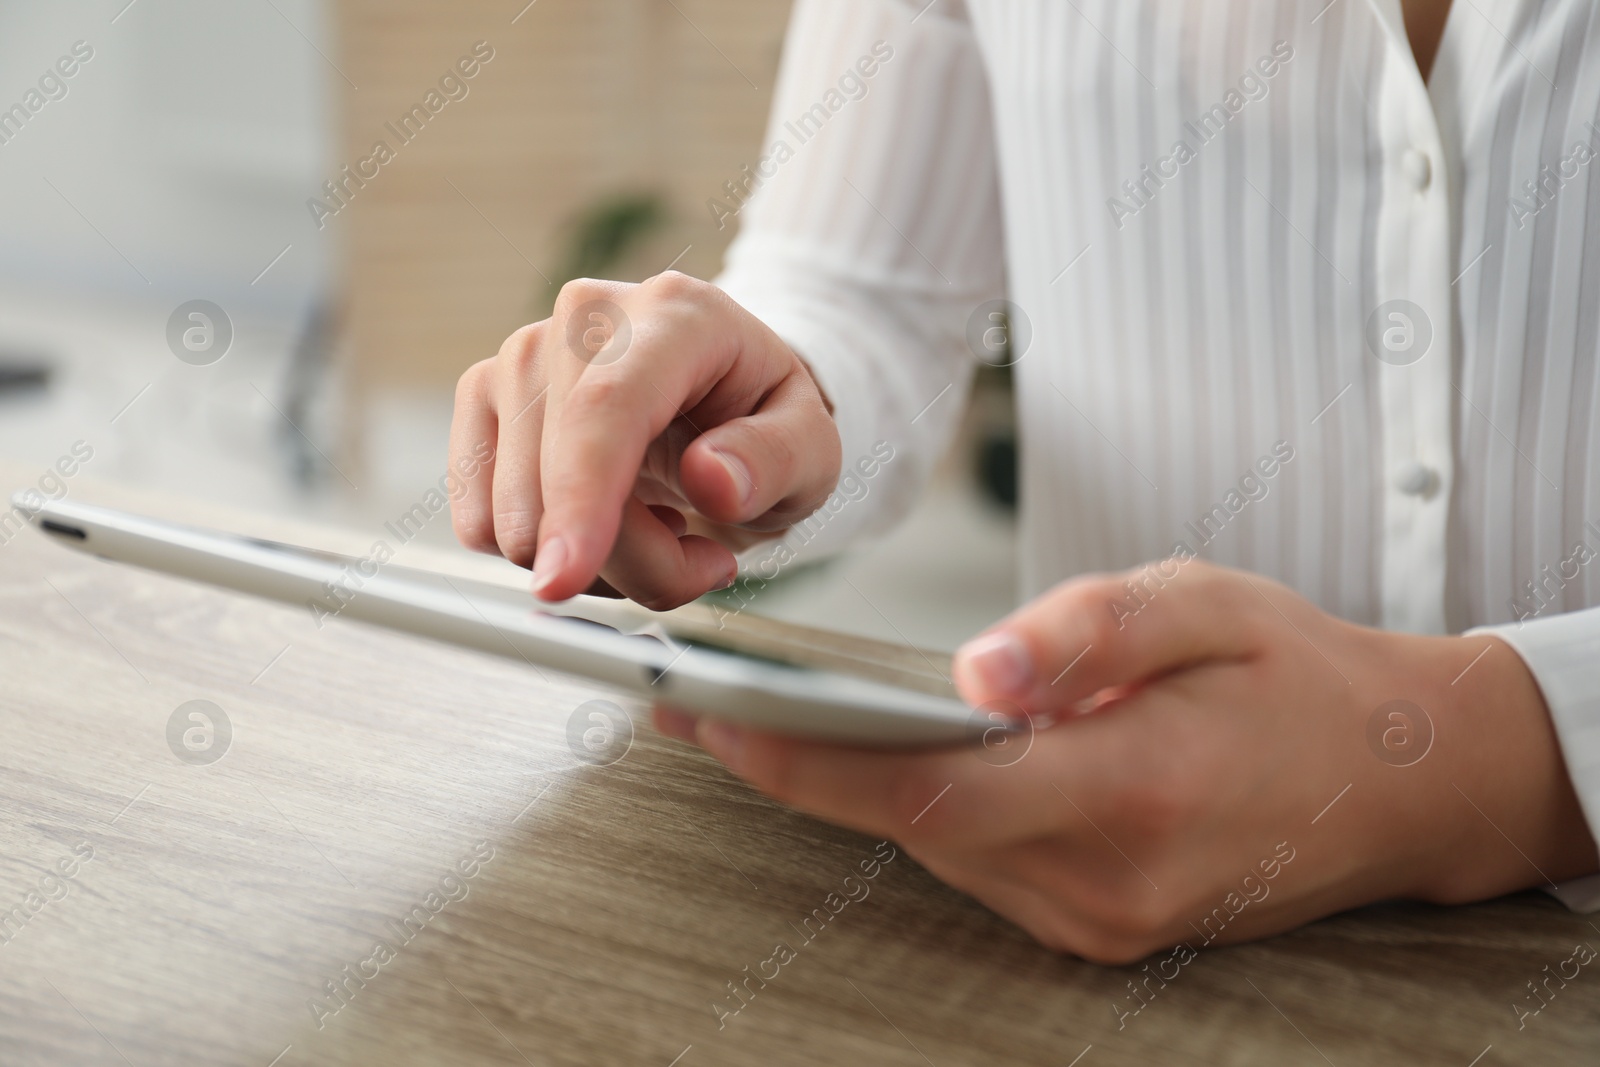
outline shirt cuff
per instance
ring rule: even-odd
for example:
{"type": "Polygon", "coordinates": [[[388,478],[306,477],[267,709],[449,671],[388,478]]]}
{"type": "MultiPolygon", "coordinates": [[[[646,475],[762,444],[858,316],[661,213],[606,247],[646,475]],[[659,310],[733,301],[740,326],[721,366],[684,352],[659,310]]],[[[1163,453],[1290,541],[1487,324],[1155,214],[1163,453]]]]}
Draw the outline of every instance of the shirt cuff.
{"type": "MultiPolygon", "coordinates": [[[[1490,635],[1507,642],[1522,659],[1536,680],[1549,710],[1570,777],[1591,832],[1600,845],[1600,609],[1590,609],[1529,621],[1476,628],[1467,635],[1490,635]]],[[[1551,893],[1574,911],[1600,911],[1600,873],[1568,881],[1550,888],[1551,893]]]]}

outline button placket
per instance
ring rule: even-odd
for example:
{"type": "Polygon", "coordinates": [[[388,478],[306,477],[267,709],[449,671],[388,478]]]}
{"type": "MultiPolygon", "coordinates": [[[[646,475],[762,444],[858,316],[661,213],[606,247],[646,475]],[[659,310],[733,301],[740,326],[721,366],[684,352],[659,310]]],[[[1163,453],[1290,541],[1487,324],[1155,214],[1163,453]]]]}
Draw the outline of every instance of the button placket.
{"type": "Polygon", "coordinates": [[[1449,282],[1450,219],[1441,140],[1431,100],[1402,41],[1390,44],[1376,102],[1382,151],[1381,196],[1373,264],[1376,307],[1371,309],[1366,339],[1377,366],[1382,431],[1381,464],[1386,476],[1382,497],[1382,620],[1384,627],[1411,632],[1443,632],[1445,627],[1446,531],[1453,471],[1451,427],[1453,312],[1449,282]]]}

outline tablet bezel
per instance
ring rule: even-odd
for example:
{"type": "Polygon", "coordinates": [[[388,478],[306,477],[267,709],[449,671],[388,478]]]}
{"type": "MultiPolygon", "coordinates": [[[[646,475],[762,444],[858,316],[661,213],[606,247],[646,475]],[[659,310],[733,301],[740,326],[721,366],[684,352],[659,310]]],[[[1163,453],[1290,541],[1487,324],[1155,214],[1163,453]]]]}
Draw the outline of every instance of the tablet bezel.
{"type": "Polygon", "coordinates": [[[186,525],[75,501],[42,499],[28,491],[14,496],[13,505],[44,533],[68,548],[155,571],[290,604],[328,603],[328,589],[364,561],[360,584],[332,614],[583,677],[658,702],[749,726],[808,738],[871,746],[900,747],[963,743],[995,729],[995,720],[955,700],[829,670],[779,663],[717,648],[623,633],[583,615],[579,602],[548,606],[501,586],[386,563],[382,565],[319,550],[186,525]]]}

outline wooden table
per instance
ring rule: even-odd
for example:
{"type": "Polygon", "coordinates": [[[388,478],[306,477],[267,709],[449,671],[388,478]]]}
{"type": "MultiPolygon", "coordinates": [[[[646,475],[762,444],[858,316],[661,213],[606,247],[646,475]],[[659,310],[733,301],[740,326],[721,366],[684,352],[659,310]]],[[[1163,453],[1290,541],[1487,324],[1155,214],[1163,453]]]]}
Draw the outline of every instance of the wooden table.
{"type": "MultiPolygon", "coordinates": [[[[1204,951],[1119,1031],[1115,1012],[1139,968],[1104,968],[1053,955],[898,854],[865,880],[860,864],[892,848],[785,810],[746,789],[699,752],[653,734],[640,707],[581,681],[336,620],[317,630],[308,613],[84,558],[25,530],[0,547],[0,811],[0,915],[19,904],[0,946],[0,1065],[619,1064],[1123,1065],[1600,1063],[1600,972],[1588,967],[1519,1032],[1513,1004],[1581,941],[1600,948],[1600,929],[1537,893],[1459,910],[1392,904],[1338,917],[1258,945],[1204,951]],[[607,766],[567,740],[574,711],[593,699],[617,700],[638,723],[630,749],[607,766]],[[194,699],[221,707],[232,730],[223,757],[209,763],[223,730],[169,745],[169,720],[194,699]],[[775,973],[771,962],[778,941],[793,951],[775,973]]],[[[364,550],[375,531],[318,531],[73,483],[74,497],[364,550]]],[[[33,481],[28,472],[0,466],[12,486],[33,481]]]]}

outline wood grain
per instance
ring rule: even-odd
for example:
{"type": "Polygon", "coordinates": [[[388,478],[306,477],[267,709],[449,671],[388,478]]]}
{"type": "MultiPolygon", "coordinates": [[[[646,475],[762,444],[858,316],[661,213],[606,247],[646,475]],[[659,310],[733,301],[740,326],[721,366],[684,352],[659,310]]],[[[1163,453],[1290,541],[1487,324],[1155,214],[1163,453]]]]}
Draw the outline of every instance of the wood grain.
{"type": "MultiPolygon", "coordinates": [[[[1334,918],[1258,945],[1204,951],[1119,1032],[1113,1012],[1139,968],[1104,968],[1052,955],[898,854],[866,882],[859,875],[878,843],[779,808],[734,781],[700,753],[652,734],[639,707],[578,681],[353,624],[313,627],[308,613],[80,557],[27,532],[0,546],[0,692],[0,910],[23,901],[78,844],[94,853],[0,948],[0,1064],[12,1065],[677,1064],[1021,1065],[1422,1063],[1479,1064],[1592,1062],[1600,1040],[1600,975],[1586,969],[1519,1033],[1512,1004],[1579,942],[1600,946],[1600,931],[1537,893],[1458,910],[1392,904],[1334,918]],[[591,699],[619,699],[638,723],[631,749],[609,767],[581,762],[566,738],[572,712],[591,699]],[[165,739],[172,711],[192,699],[215,701],[234,728],[227,754],[205,767],[179,761],[165,739]],[[344,969],[370,959],[379,938],[395,951],[331,1016],[308,1007],[344,969]],[[720,1028],[715,1008],[783,940],[795,955],[720,1028]],[[494,853],[428,908],[428,893],[483,841],[494,853]],[[852,873],[870,892],[833,915],[826,903],[852,873]],[[421,905],[427,918],[405,942],[392,925],[421,905]],[[830,918],[809,943],[797,928],[819,908],[830,918]]],[[[151,497],[144,510],[228,526],[241,516],[151,497]]],[[[315,529],[256,518],[255,533],[307,541],[315,529]]],[[[73,483],[73,494],[126,505],[140,496],[73,483]]],[[[319,544],[348,550],[360,533],[322,530],[319,544]]],[[[27,472],[0,465],[9,485],[28,482],[27,472]]]]}

